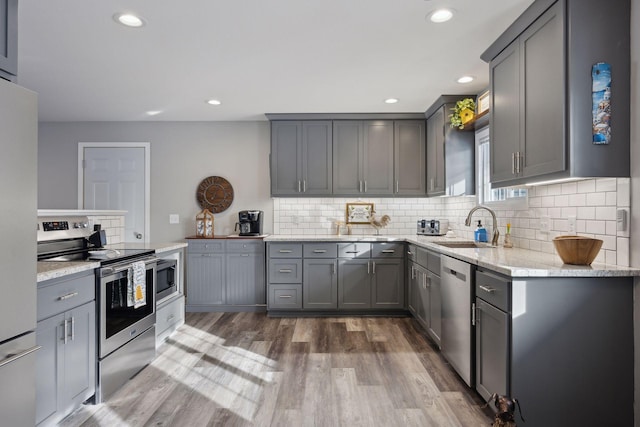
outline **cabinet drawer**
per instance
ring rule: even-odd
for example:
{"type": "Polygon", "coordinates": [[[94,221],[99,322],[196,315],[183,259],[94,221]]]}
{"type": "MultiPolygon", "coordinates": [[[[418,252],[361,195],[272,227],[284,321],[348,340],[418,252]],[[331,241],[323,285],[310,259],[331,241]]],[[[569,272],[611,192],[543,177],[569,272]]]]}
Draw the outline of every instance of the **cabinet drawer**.
{"type": "Polygon", "coordinates": [[[404,243],[372,243],[371,246],[371,258],[402,258],[404,255],[404,243]]]}
{"type": "Polygon", "coordinates": [[[302,307],[302,284],[290,285],[274,284],[276,285],[269,285],[268,290],[268,309],[271,310],[277,309],[284,310],[300,310],[302,307]]]}
{"type": "Polygon", "coordinates": [[[188,240],[188,246],[187,251],[190,253],[224,253],[225,249],[225,240],[188,240]]]}
{"type": "Polygon", "coordinates": [[[264,242],[260,241],[232,240],[234,241],[226,241],[226,249],[228,253],[264,253],[264,242]]]}
{"type": "Polygon", "coordinates": [[[180,322],[184,319],[184,297],[180,297],[158,308],[156,314],[156,333],[159,334],[174,325],[180,322]]]}
{"type": "Polygon", "coordinates": [[[501,276],[491,272],[478,270],[476,273],[476,283],[475,288],[476,292],[476,296],[504,311],[510,312],[510,300],[511,282],[509,278],[501,276]]]}
{"type": "Polygon", "coordinates": [[[269,283],[302,283],[302,259],[273,259],[269,261],[269,283]]]}
{"type": "Polygon", "coordinates": [[[306,258],[337,258],[337,243],[311,243],[307,244],[305,243],[303,247],[303,256],[306,258]]]}
{"type": "Polygon", "coordinates": [[[92,274],[78,277],[70,276],[59,279],[54,279],[40,283],[37,289],[37,319],[41,320],[56,314],[61,313],[95,299],[95,276],[92,274]]]}
{"type": "Polygon", "coordinates": [[[371,243],[338,243],[338,249],[339,257],[344,258],[370,258],[371,250],[371,243]]]}
{"type": "Polygon", "coordinates": [[[302,257],[302,243],[269,243],[269,258],[298,258],[302,257]]]}

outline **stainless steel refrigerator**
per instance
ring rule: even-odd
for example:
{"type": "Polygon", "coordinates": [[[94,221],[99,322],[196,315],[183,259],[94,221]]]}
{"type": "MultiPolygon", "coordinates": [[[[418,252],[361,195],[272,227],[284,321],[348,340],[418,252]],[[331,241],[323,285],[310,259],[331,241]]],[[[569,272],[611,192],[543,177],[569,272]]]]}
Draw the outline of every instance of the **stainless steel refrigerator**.
{"type": "Polygon", "coordinates": [[[35,334],[36,322],[36,280],[37,270],[36,237],[37,213],[37,94],[0,78],[0,278],[0,424],[8,426],[31,426],[35,424],[35,376],[37,347],[35,334]]]}

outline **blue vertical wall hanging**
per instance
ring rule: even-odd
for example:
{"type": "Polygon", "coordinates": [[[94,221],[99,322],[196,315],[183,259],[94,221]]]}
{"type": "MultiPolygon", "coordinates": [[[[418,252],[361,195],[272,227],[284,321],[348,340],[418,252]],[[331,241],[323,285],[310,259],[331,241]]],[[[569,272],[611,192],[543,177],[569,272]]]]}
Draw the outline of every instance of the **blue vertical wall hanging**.
{"type": "Polygon", "coordinates": [[[609,63],[595,63],[592,68],[592,140],[593,144],[601,145],[610,143],[611,135],[611,68],[609,63]]]}

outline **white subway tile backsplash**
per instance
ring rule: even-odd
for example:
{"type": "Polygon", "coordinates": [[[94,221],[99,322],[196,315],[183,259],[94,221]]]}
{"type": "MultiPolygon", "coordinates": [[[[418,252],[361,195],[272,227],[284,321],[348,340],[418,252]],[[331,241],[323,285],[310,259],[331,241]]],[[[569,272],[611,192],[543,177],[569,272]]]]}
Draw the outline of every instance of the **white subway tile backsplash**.
{"type": "MultiPolygon", "coordinates": [[[[529,210],[495,209],[502,240],[504,236],[507,222],[511,224],[513,246],[542,252],[556,253],[551,240],[557,235],[568,234],[568,216],[576,216],[576,230],[578,234],[593,236],[606,241],[596,261],[628,265],[629,238],[616,238],[615,207],[629,206],[629,179],[619,179],[603,178],[529,188],[529,210]],[[541,216],[549,216],[550,233],[540,232],[540,220],[541,216]]],[[[379,234],[415,235],[417,219],[447,219],[452,230],[461,238],[473,239],[473,232],[478,219],[489,229],[492,225],[490,215],[482,210],[474,213],[471,227],[465,227],[464,222],[468,213],[477,203],[474,196],[441,198],[376,198],[356,200],[349,198],[334,198],[274,199],[274,234],[288,234],[327,235],[336,233],[335,221],[345,221],[345,203],[358,201],[374,203],[377,216],[390,215],[392,221],[379,234]]],[[[374,234],[375,230],[370,225],[352,225],[352,235],[374,234]]]]}

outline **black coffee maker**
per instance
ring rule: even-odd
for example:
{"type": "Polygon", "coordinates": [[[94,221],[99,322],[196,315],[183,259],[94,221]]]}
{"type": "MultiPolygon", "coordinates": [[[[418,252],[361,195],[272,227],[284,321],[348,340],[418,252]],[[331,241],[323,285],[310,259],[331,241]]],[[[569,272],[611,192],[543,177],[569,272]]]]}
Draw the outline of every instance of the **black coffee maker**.
{"type": "Polygon", "coordinates": [[[236,225],[236,230],[239,226],[239,236],[258,236],[263,234],[263,228],[262,224],[263,216],[263,211],[255,210],[245,210],[239,212],[239,221],[236,225]]]}

